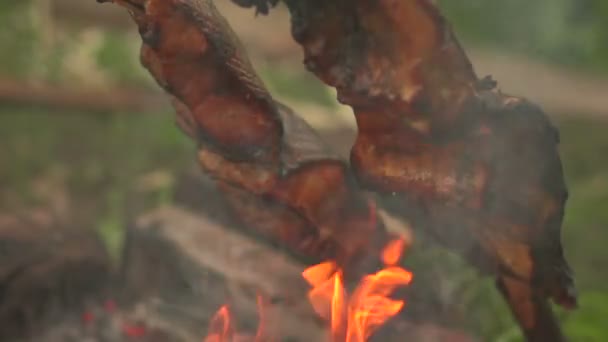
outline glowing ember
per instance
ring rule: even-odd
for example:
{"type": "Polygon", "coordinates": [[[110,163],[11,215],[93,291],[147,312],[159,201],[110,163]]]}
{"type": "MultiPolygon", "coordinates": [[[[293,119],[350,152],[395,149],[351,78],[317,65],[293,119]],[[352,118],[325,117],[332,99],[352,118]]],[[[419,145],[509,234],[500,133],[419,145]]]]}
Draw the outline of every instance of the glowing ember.
{"type": "Polygon", "coordinates": [[[257,300],[259,319],[259,323],[256,335],[254,336],[236,333],[231,313],[227,305],[222,306],[215,314],[211,321],[209,326],[208,335],[203,340],[203,342],[267,342],[270,340],[264,336],[264,315],[263,304],[261,296],[257,296],[257,300]]]}
{"type": "Polygon", "coordinates": [[[350,297],[346,292],[343,286],[343,277],[342,272],[334,262],[325,262],[306,269],[302,274],[312,287],[308,295],[310,301],[317,314],[330,322],[332,342],[364,342],[384,323],[399,312],[404,307],[404,301],[394,300],[389,298],[396,288],[408,285],[412,279],[412,274],[405,269],[395,266],[401,258],[405,244],[404,240],[396,240],[389,243],[382,252],[382,259],[385,264],[385,268],[374,274],[365,276],[350,297]]]}

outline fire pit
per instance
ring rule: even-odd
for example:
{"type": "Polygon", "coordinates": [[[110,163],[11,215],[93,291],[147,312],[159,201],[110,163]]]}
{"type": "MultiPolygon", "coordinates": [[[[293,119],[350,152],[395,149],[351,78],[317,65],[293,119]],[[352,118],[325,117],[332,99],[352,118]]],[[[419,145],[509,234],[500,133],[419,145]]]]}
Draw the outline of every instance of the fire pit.
{"type": "MultiPolygon", "coordinates": [[[[396,265],[400,258],[404,244],[404,240],[395,240],[388,245],[383,252],[383,260],[386,267],[372,275],[365,276],[350,296],[346,291],[342,271],[334,261],[329,261],[307,268],[302,275],[312,287],[308,294],[309,300],[317,314],[330,324],[331,341],[363,342],[368,340],[376,329],[398,313],[403,308],[404,302],[399,300],[393,300],[388,297],[397,287],[409,284],[412,278],[411,273],[396,265]]],[[[259,325],[255,336],[240,336],[235,333],[229,308],[225,305],[217,312],[210,326],[205,342],[234,341],[255,341],[278,340],[265,334],[265,328],[263,300],[258,296],[259,325]]]]}

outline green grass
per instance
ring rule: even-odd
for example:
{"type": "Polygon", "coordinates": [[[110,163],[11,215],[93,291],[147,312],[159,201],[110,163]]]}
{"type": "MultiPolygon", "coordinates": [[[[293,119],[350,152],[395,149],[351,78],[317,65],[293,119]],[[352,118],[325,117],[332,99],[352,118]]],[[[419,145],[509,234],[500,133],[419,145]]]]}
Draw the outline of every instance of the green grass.
{"type": "MultiPolygon", "coordinates": [[[[32,180],[47,177],[55,170],[59,170],[72,200],[74,213],[79,223],[100,231],[113,255],[117,255],[120,247],[127,209],[134,204],[128,202],[132,193],[136,193],[138,181],[145,173],[162,170],[172,174],[187,167],[194,162],[194,145],[174,126],[172,113],[141,115],[129,113],[108,113],[95,115],[83,113],[50,112],[35,108],[23,109],[0,107],[0,145],[2,149],[0,156],[0,183],[5,184],[0,190],[0,205],[7,208],[26,207],[40,202],[32,188],[32,180]]],[[[145,200],[155,205],[160,201],[167,201],[165,194],[169,189],[155,189],[151,200],[145,200]]]]}
{"type": "Polygon", "coordinates": [[[580,292],[579,304],[580,308],[564,317],[564,328],[573,341],[608,341],[608,329],[604,323],[608,313],[608,253],[606,252],[608,243],[608,135],[604,132],[608,131],[608,122],[585,119],[581,117],[559,120],[559,125],[561,132],[561,151],[570,192],[562,235],[562,239],[568,259],[575,272],[578,288],[580,292]]]}
{"type": "Polygon", "coordinates": [[[563,231],[563,239],[567,255],[576,273],[579,286],[582,290],[597,291],[608,291],[608,273],[600,271],[608,268],[608,254],[605,247],[608,242],[608,136],[605,132],[608,128],[608,123],[599,121],[585,120],[580,118],[559,121],[561,132],[561,151],[570,192],[563,231]]]}

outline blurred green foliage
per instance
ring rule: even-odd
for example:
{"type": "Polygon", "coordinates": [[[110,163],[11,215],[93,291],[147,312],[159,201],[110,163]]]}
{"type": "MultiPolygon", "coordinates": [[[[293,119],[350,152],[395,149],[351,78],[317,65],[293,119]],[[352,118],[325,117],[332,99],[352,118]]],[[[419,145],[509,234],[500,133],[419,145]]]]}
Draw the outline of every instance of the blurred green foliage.
{"type": "Polygon", "coordinates": [[[580,302],[581,310],[579,310],[564,320],[564,329],[568,334],[572,341],[579,341],[583,342],[590,341],[606,341],[608,336],[606,325],[606,317],[608,317],[608,293],[604,292],[591,291],[587,292],[583,292],[580,297],[580,302]]]}
{"type": "MultiPolygon", "coordinates": [[[[194,145],[174,126],[172,116],[165,113],[150,113],[144,117],[133,113],[108,113],[98,114],[50,112],[42,108],[17,108],[0,106],[0,184],[10,184],[10,198],[0,197],[0,205],[10,205],[7,201],[37,202],[32,195],[31,180],[53,169],[62,169],[73,197],[82,201],[79,205],[92,207],[92,226],[101,233],[113,255],[119,256],[127,213],[133,201],[131,197],[142,175],[161,169],[174,175],[194,163],[194,145]]],[[[608,341],[608,329],[604,321],[608,315],[608,269],[608,137],[608,120],[593,120],[582,116],[558,121],[562,139],[561,149],[571,195],[564,224],[563,237],[566,253],[576,273],[580,294],[580,309],[572,313],[559,312],[571,341],[608,341]]],[[[465,1],[439,0],[455,30],[469,43],[488,46],[494,49],[516,52],[581,69],[608,73],[608,0],[469,0],[465,1]]],[[[86,40],[76,32],[65,32],[42,50],[41,24],[30,1],[0,1],[0,74],[15,77],[36,77],[55,82],[64,81],[67,58],[86,40]]],[[[475,272],[458,258],[439,249],[422,249],[415,246],[407,260],[413,265],[441,264],[442,271],[455,279],[453,294],[459,306],[450,309],[466,318],[466,328],[479,334],[489,341],[521,341],[521,335],[490,279],[480,280],[475,272]]],[[[103,31],[89,58],[110,82],[151,85],[150,78],[139,65],[136,50],[130,35],[103,31]]],[[[273,91],[286,98],[332,106],[337,105],[311,76],[302,72],[274,67],[261,69],[261,75],[273,91]]],[[[168,184],[144,199],[154,205],[169,201],[171,189],[168,184]]]]}
{"type": "Polygon", "coordinates": [[[306,73],[301,70],[296,70],[291,66],[279,66],[273,65],[272,67],[268,66],[264,66],[258,70],[260,76],[268,86],[270,90],[275,96],[303,102],[313,102],[322,106],[332,108],[337,105],[336,100],[332,97],[331,93],[327,91],[327,87],[310,73],[306,73]]]}
{"type": "Polygon", "coordinates": [[[457,33],[465,39],[473,43],[486,45],[495,49],[519,52],[523,54],[566,65],[593,71],[608,72],[608,2],[604,0],[538,0],[534,1],[524,0],[469,0],[463,1],[439,0],[440,5],[457,33]]]}
{"type": "Polygon", "coordinates": [[[0,156],[0,184],[9,184],[0,194],[0,207],[10,208],[15,203],[34,204],[39,200],[33,196],[34,190],[32,180],[44,177],[52,170],[61,170],[74,205],[75,216],[83,215],[88,216],[77,222],[97,228],[107,244],[112,255],[118,256],[129,209],[134,205],[141,207],[149,204],[139,202],[147,201],[156,206],[170,200],[166,186],[155,187],[152,192],[134,199],[128,197],[139,192],[138,185],[143,176],[152,172],[162,171],[173,175],[192,166],[195,153],[193,144],[174,124],[173,117],[164,113],[147,113],[145,117],[135,113],[101,113],[97,115],[75,112],[55,112],[40,108],[17,108],[0,106],[0,145],[2,149],[0,156]]]}
{"type": "Polygon", "coordinates": [[[33,20],[23,20],[31,15],[31,11],[28,0],[22,1],[1,1],[0,6],[0,40],[0,73],[18,76],[22,76],[26,74],[33,63],[34,52],[37,41],[37,34],[36,27],[33,20]]]}
{"type": "Polygon", "coordinates": [[[140,64],[138,58],[134,58],[139,50],[139,44],[134,44],[133,36],[111,31],[104,33],[103,41],[96,51],[96,58],[97,64],[101,69],[109,74],[112,79],[124,83],[145,83],[150,80],[150,76],[140,64]]]}

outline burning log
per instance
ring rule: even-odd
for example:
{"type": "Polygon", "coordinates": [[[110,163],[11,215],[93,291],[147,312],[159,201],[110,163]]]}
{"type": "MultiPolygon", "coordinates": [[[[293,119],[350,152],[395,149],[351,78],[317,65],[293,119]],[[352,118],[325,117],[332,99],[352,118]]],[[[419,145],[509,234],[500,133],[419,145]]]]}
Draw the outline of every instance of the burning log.
{"type": "Polygon", "coordinates": [[[263,309],[265,320],[272,323],[266,326],[268,335],[294,338],[300,341],[322,341],[325,333],[324,328],[308,304],[305,295],[307,287],[300,274],[305,266],[270,246],[187,211],[175,208],[165,208],[141,217],[129,232],[123,272],[125,294],[139,294],[138,300],[156,297],[159,301],[158,310],[165,313],[160,316],[179,318],[190,312],[191,324],[182,328],[199,341],[205,334],[205,329],[218,309],[227,303],[235,316],[248,321],[244,328],[257,328],[258,295],[272,303],[265,303],[263,309]]]}
{"type": "MultiPolygon", "coordinates": [[[[134,302],[148,302],[148,315],[155,317],[150,324],[166,331],[180,332],[181,341],[200,341],[208,333],[208,341],[215,341],[213,333],[221,334],[227,324],[231,334],[255,335],[261,323],[263,335],[269,340],[326,341],[330,333],[313,309],[328,304],[317,301],[322,297],[323,286],[314,288],[310,295],[316,300],[310,304],[307,295],[309,290],[302,273],[307,264],[256,237],[248,236],[237,230],[231,230],[203,216],[175,207],[170,207],[157,210],[140,217],[129,231],[123,268],[124,291],[127,296],[135,296],[134,302]],[[213,329],[206,332],[208,325],[213,329]]],[[[433,341],[473,341],[470,337],[434,324],[431,316],[424,322],[414,323],[397,316],[370,341],[401,341],[405,333],[416,340],[433,341]]],[[[323,267],[326,263],[308,269],[304,275],[310,280],[313,273],[323,267]]],[[[318,279],[324,278],[317,272],[318,279]]]]}
{"type": "Polygon", "coordinates": [[[125,87],[111,90],[99,88],[95,89],[85,89],[81,86],[60,86],[53,84],[36,84],[0,77],[0,103],[21,106],[39,106],[59,111],[75,111],[79,110],[88,113],[103,113],[124,110],[136,112],[145,112],[157,109],[163,106],[169,107],[163,99],[159,99],[156,92],[139,90],[125,87]]]}
{"type": "MultiPolygon", "coordinates": [[[[399,213],[427,231],[445,246],[458,252],[485,273],[496,275],[501,290],[530,341],[560,341],[563,337],[547,303],[548,297],[565,308],[576,307],[576,293],[570,269],[564,258],[560,238],[560,232],[567,192],[557,148],[558,134],[541,109],[526,100],[501,93],[490,78],[478,79],[467,57],[435,5],[429,0],[396,1],[338,0],[284,0],[292,16],[292,35],[304,50],[306,67],[327,84],[337,89],[339,101],[353,107],[359,132],[351,154],[351,164],[359,182],[370,190],[402,199],[399,213]]],[[[267,12],[268,0],[234,1],[241,6],[256,6],[259,13],[267,12]]]]}
{"type": "MultiPolygon", "coordinates": [[[[268,322],[263,327],[261,336],[293,337],[295,341],[323,341],[329,334],[309,304],[305,293],[309,290],[301,273],[307,264],[261,240],[212,221],[205,215],[195,215],[188,211],[175,208],[164,208],[140,217],[129,230],[121,272],[120,283],[110,283],[110,265],[102,245],[92,233],[73,233],[55,228],[46,229],[36,226],[25,226],[17,220],[0,220],[0,239],[4,258],[0,264],[0,282],[3,296],[0,300],[0,336],[3,341],[131,341],[154,342],[177,341],[201,341],[208,323],[218,309],[227,303],[239,333],[256,329],[256,321],[268,322]],[[263,298],[262,305],[258,305],[258,298],[263,298]]],[[[432,318],[425,324],[412,323],[402,317],[392,319],[389,331],[380,331],[377,341],[398,341],[406,334],[416,340],[435,341],[472,341],[467,337],[433,324],[432,318]]],[[[218,206],[217,219],[228,220],[225,208],[218,206]]]]}

